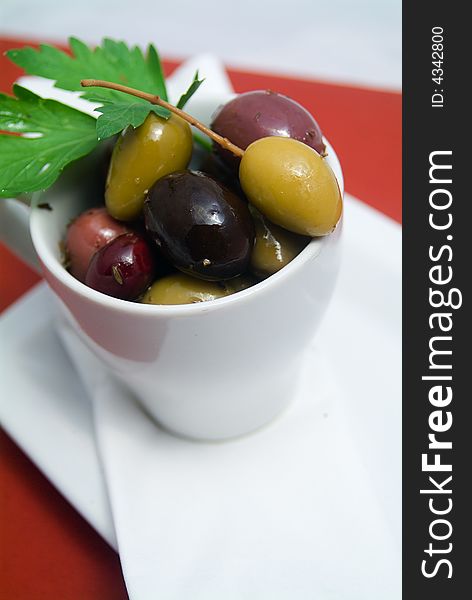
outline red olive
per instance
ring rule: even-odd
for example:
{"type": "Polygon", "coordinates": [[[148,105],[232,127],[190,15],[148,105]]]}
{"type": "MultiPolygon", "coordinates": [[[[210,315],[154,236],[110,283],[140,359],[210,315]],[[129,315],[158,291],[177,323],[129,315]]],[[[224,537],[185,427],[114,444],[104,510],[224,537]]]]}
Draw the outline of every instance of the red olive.
{"type": "MultiPolygon", "coordinates": [[[[306,144],[321,154],[325,151],[325,146],[320,128],[317,122],[305,108],[297,102],[287,96],[268,90],[259,90],[240,94],[220,108],[213,117],[211,128],[217,133],[229,139],[236,145],[245,150],[250,144],[258,139],[271,136],[290,137],[306,144]]],[[[219,146],[215,146],[216,151],[228,165],[236,170],[241,160],[219,146]]]]}
{"type": "Polygon", "coordinates": [[[148,243],[143,236],[133,233],[126,233],[114,239],[101,249],[93,256],[86,274],[85,283],[90,287],[105,294],[118,298],[128,300],[135,300],[142,294],[153,281],[155,272],[155,260],[148,243]]]}
{"type": "Polygon", "coordinates": [[[83,282],[92,256],[101,248],[113,239],[127,232],[129,228],[114,219],[109,215],[104,207],[88,209],[74,219],[68,227],[65,240],[65,245],[68,267],[72,275],[83,282]]]}

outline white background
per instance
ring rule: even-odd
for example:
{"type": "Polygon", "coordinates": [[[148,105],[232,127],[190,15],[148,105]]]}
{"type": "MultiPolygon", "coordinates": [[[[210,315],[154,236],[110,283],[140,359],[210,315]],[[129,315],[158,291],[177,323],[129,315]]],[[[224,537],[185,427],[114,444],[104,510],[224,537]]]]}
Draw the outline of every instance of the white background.
{"type": "Polygon", "coordinates": [[[105,35],[144,45],[152,40],[164,56],[182,58],[205,51],[216,54],[232,66],[346,82],[398,90],[401,84],[401,0],[395,0],[217,0],[78,0],[0,0],[0,35],[21,35],[41,40],[62,41],[71,34],[90,42],[97,42],[105,35]]]}

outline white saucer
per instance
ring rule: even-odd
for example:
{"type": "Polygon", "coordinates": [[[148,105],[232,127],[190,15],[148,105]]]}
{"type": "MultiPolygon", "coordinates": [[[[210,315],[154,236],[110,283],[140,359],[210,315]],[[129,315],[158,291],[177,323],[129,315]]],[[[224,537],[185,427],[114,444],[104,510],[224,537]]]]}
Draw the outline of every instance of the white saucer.
{"type": "MultiPolygon", "coordinates": [[[[344,258],[335,295],[321,328],[314,340],[311,355],[314,362],[321,355],[335,381],[332,399],[321,399],[320,410],[326,418],[340,420],[346,435],[337,438],[336,454],[350,458],[338,466],[342,478],[344,469],[355,467],[364,500],[361,505],[351,504],[357,511],[356,518],[366,523],[374,536],[381,534],[389,547],[393,543],[395,557],[400,557],[401,488],[401,228],[381,214],[352,198],[347,198],[344,237],[344,258]]],[[[0,362],[3,372],[0,378],[0,421],[4,427],[59,490],[110,544],[116,548],[116,540],[104,485],[96,453],[89,400],[52,327],[53,307],[50,291],[41,283],[5,313],[0,320],[0,362]]],[[[393,551],[382,553],[368,536],[358,542],[357,548],[366,564],[391,561],[393,551]]],[[[400,561],[384,566],[394,582],[400,583],[400,561]]],[[[338,478],[332,477],[329,484],[336,487],[338,478]]],[[[345,490],[340,483],[338,492],[345,495],[345,490]]]]}

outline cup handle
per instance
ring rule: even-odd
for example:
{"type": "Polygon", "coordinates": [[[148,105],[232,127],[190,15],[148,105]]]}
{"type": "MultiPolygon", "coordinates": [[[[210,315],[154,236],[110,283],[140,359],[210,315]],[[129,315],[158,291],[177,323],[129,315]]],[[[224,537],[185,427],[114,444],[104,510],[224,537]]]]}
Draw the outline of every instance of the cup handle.
{"type": "Polygon", "coordinates": [[[4,242],[12,251],[35,271],[41,274],[41,267],[31,239],[29,224],[29,219],[31,210],[29,206],[23,202],[17,199],[0,199],[0,241],[4,242]]]}

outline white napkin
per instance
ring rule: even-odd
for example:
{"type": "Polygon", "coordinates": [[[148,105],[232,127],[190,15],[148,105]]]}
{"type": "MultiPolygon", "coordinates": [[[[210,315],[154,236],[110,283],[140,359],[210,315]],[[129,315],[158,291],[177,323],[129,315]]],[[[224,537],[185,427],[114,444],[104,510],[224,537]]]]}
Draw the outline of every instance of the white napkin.
{"type": "Polygon", "coordinates": [[[173,437],[156,427],[122,387],[109,377],[66,324],[59,327],[59,333],[92,398],[98,446],[106,481],[125,580],[131,600],[289,599],[398,599],[398,556],[392,539],[336,400],[337,389],[329,367],[318,348],[310,351],[297,397],[287,412],[265,430],[238,440],[219,444],[196,443],[173,437]]]}

